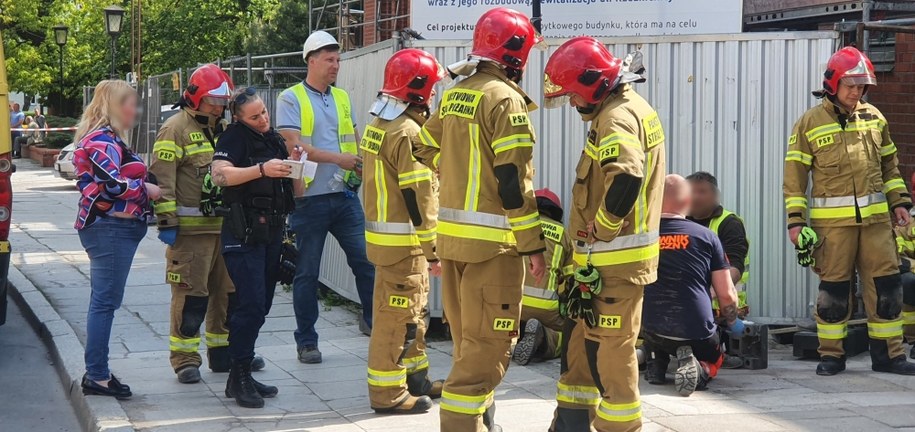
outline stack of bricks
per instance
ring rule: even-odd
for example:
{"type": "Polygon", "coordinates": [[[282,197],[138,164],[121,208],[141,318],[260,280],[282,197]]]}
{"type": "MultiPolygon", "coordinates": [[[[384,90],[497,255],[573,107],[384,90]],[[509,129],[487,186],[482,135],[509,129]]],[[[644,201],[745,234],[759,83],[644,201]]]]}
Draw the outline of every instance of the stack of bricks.
{"type": "Polygon", "coordinates": [[[409,13],[410,5],[410,0],[365,0],[363,5],[365,13],[364,18],[365,26],[363,26],[363,41],[365,46],[392,38],[394,32],[409,26],[409,19],[405,18],[383,21],[376,26],[376,19],[386,19],[392,17],[405,15],[409,13]]]}
{"type": "Polygon", "coordinates": [[[915,171],[915,108],[915,61],[915,34],[896,33],[896,63],[892,72],[878,73],[877,77],[878,85],[870,90],[868,100],[873,104],[886,116],[893,139],[898,149],[898,155],[903,178],[908,182],[915,171]]]}

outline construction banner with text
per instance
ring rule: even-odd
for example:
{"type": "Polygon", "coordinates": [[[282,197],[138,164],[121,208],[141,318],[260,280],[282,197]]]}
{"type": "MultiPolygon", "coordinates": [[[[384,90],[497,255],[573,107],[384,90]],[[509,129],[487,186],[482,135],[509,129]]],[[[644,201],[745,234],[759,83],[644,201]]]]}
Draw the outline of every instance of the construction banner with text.
{"type": "MultiPolygon", "coordinates": [[[[545,37],[571,37],[585,35],[597,37],[620,36],[640,36],[739,33],[742,29],[742,0],[541,0],[542,10],[542,31],[545,37]]],[[[532,0],[412,0],[412,28],[427,39],[471,39],[476,21],[486,11],[495,7],[506,7],[520,11],[530,16],[532,9],[532,0]]]]}

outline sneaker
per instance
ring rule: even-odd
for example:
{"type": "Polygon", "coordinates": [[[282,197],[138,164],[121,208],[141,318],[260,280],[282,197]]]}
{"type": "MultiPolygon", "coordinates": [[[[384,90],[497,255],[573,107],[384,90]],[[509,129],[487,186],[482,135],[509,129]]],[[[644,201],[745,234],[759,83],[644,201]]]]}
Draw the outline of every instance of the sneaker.
{"type": "Polygon", "coordinates": [[[743,360],[740,356],[726,355],[725,354],[723,362],[721,366],[722,369],[739,369],[743,368],[744,364],[743,360]]]}
{"type": "Polygon", "coordinates": [[[301,363],[308,364],[318,364],[322,363],[322,355],[317,346],[306,346],[298,349],[298,359],[301,363]]]}
{"type": "Polygon", "coordinates": [[[190,365],[181,368],[176,371],[178,382],[185,384],[190,384],[199,382],[201,380],[201,376],[198,367],[190,365]]]}
{"type": "Polygon", "coordinates": [[[683,396],[689,396],[696,390],[699,383],[700,373],[701,366],[693,354],[691,347],[687,346],[682,346],[677,349],[678,368],[675,375],[675,385],[679,394],[683,396]]]}
{"type": "Polygon", "coordinates": [[[529,364],[534,355],[539,345],[543,342],[544,332],[541,323],[535,319],[531,319],[526,322],[524,330],[524,335],[519,341],[514,351],[513,359],[520,365],[525,365],[529,364]]]}

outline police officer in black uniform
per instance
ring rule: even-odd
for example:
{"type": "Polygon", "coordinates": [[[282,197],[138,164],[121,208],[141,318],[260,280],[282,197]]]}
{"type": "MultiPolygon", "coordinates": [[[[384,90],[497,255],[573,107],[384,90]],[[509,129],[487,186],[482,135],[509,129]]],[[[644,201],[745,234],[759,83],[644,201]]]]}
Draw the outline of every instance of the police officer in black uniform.
{"type": "MultiPolygon", "coordinates": [[[[264,397],[274,397],[278,391],[276,387],[263,385],[252,378],[250,366],[258,333],[272,304],[273,296],[279,275],[280,257],[283,245],[283,233],[286,215],[294,208],[292,181],[285,177],[291,174],[291,167],[284,160],[290,157],[282,137],[270,127],[269,115],[263,102],[251,87],[234,93],[229,105],[234,121],[218,139],[212,167],[213,184],[222,188],[222,203],[218,211],[224,218],[222,231],[223,255],[231,278],[236,287],[236,305],[229,321],[231,368],[226,390],[226,397],[234,397],[239,406],[251,408],[264,407],[264,397]]],[[[301,155],[293,153],[292,158],[297,160],[301,155]]]]}

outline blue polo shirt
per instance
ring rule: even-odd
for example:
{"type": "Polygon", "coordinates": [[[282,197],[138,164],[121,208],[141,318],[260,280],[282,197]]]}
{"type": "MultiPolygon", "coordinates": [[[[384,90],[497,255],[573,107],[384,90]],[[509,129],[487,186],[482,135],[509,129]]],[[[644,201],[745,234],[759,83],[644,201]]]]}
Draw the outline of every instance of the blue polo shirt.
{"type": "MultiPolygon", "coordinates": [[[[336,153],[340,153],[339,138],[339,124],[336,105],[330,87],[323,93],[304,83],[308,95],[314,112],[314,126],[312,138],[312,146],[318,149],[336,153]]],[[[290,130],[301,133],[301,107],[294,93],[290,89],[286,89],[279,96],[277,101],[276,116],[277,130],[290,130]]],[[[306,190],[304,196],[309,197],[338,192],[330,189],[328,185],[339,167],[331,163],[319,163],[314,180],[306,190]]],[[[355,126],[355,116],[352,120],[355,126]]]]}
{"type": "Polygon", "coordinates": [[[730,268],[719,237],[707,228],[686,219],[662,218],[660,225],[660,252],[657,281],[645,287],[643,306],[642,327],[644,331],[659,335],[690,340],[703,340],[712,336],[716,330],[709,291],[712,272],[730,268]]]}

